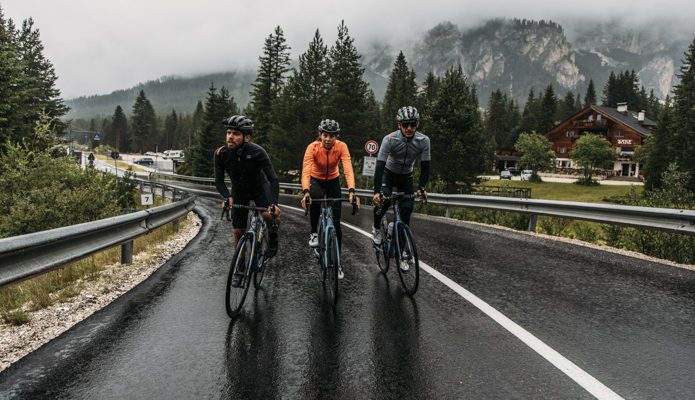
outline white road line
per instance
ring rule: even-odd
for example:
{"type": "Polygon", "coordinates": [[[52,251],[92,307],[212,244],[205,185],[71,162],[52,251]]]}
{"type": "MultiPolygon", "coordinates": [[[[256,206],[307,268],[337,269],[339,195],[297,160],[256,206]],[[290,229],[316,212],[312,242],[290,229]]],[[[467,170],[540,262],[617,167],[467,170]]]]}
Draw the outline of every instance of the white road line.
{"type": "MultiPolygon", "coordinates": [[[[583,370],[539,339],[478,297],[422,261],[419,262],[421,269],[425,271],[457,293],[519,339],[569,377],[598,399],[623,399],[623,398],[592,376],[583,370]]],[[[370,238],[372,235],[363,229],[341,221],[342,225],[370,238]]],[[[283,208],[287,208],[301,212],[305,212],[300,208],[284,205],[283,208]]]]}

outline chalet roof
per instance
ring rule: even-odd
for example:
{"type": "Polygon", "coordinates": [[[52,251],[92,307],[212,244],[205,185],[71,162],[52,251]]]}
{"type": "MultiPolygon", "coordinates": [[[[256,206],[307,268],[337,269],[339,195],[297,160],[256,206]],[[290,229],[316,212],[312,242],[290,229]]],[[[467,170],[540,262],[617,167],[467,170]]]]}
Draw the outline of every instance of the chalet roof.
{"type": "Polygon", "coordinates": [[[618,121],[628,126],[644,136],[649,136],[649,128],[656,126],[655,122],[645,117],[643,122],[641,124],[638,120],[638,115],[636,112],[628,110],[626,115],[617,111],[617,109],[603,106],[591,105],[592,109],[600,112],[610,118],[618,121]]]}

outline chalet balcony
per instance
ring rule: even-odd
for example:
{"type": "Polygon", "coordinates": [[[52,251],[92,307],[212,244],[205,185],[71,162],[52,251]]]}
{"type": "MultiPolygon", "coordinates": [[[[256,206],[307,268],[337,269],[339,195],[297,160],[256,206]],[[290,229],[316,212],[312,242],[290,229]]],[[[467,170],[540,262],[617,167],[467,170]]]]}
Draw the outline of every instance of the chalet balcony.
{"type": "Polygon", "coordinates": [[[572,122],[572,127],[579,130],[592,131],[599,131],[608,129],[606,120],[576,120],[572,122]]]}

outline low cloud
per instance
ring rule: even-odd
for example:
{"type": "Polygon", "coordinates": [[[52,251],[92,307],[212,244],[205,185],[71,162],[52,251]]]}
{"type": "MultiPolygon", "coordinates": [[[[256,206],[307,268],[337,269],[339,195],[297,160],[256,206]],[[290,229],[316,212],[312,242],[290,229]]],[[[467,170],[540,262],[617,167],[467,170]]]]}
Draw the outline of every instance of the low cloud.
{"type": "Polygon", "coordinates": [[[634,1],[617,0],[611,2],[591,0],[568,7],[566,3],[551,1],[528,3],[513,1],[477,1],[443,0],[388,2],[357,0],[349,2],[333,0],[301,0],[286,2],[264,0],[248,1],[209,0],[189,1],[126,0],[118,2],[104,2],[89,0],[4,0],[2,6],[6,18],[12,18],[18,26],[24,18],[33,17],[45,47],[45,54],[53,63],[59,78],[58,85],[65,99],[81,95],[101,94],[167,75],[190,75],[241,68],[256,68],[264,40],[278,24],[283,28],[294,58],[306,49],[316,29],[320,30],[325,42],[330,46],[336,38],[336,26],[344,19],[359,49],[384,41],[397,48],[416,40],[425,32],[439,22],[450,21],[465,30],[491,18],[517,18],[554,20],[568,26],[585,21],[617,19],[631,28],[658,25],[669,26],[684,36],[694,35],[691,24],[695,17],[695,2],[683,0],[669,0],[636,5],[634,1]]]}

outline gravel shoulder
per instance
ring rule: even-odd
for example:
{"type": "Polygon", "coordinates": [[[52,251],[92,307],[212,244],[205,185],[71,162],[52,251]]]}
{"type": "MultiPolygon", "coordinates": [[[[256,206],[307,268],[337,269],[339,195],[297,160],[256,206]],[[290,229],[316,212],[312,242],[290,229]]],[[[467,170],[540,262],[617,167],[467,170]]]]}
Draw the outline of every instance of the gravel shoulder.
{"type": "Polygon", "coordinates": [[[106,266],[97,279],[79,282],[83,287],[81,293],[65,302],[57,303],[38,311],[30,312],[30,323],[18,326],[12,326],[0,321],[0,371],[4,370],[23,357],[42,346],[99,310],[146,279],[172,257],[183,249],[198,233],[202,225],[200,218],[195,213],[189,212],[184,228],[166,242],[161,243],[151,250],[134,255],[132,264],[124,266],[119,263],[106,266]]]}

